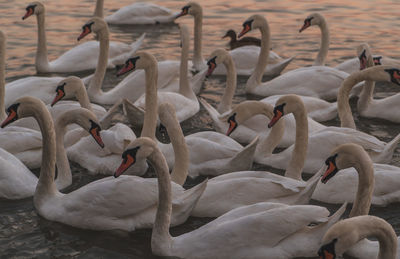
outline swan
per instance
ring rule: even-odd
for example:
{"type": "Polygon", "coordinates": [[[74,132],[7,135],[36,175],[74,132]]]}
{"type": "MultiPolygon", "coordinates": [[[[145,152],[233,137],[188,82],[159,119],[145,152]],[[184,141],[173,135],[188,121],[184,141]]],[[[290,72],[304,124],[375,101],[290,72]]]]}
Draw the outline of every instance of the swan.
{"type": "MultiPolygon", "coordinates": [[[[211,53],[208,63],[209,68],[207,73],[211,74],[218,65],[222,63],[226,68],[227,72],[226,87],[220,103],[217,108],[217,110],[215,109],[203,99],[199,99],[210,116],[217,131],[225,134],[228,130],[228,125],[226,124],[227,118],[225,113],[232,110],[232,101],[236,88],[236,75],[231,56],[225,50],[217,49],[211,53]]],[[[264,115],[258,115],[241,124],[230,136],[234,139],[242,143],[249,143],[258,135],[260,135],[261,139],[266,138],[270,132],[265,128],[264,115]]],[[[285,118],[286,130],[284,133],[283,138],[279,144],[279,147],[287,147],[294,143],[294,139],[295,121],[293,116],[285,118]]],[[[332,109],[329,104],[324,111],[320,112],[314,107],[318,104],[321,104],[326,101],[318,102],[316,98],[306,97],[300,97],[305,101],[308,112],[312,113],[317,117],[326,116],[331,113],[332,110],[336,110],[336,106],[332,109]]],[[[315,132],[325,128],[325,126],[309,118],[309,126],[310,132],[315,132]]],[[[267,103],[273,105],[276,101],[276,97],[262,99],[261,102],[267,103]]]]}
{"type": "MultiPolygon", "coordinates": [[[[190,118],[199,112],[200,106],[196,95],[190,85],[187,77],[188,67],[187,63],[189,46],[189,34],[188,27],[184,25],[181,25],[182,47],[181,66],[180,70],[179,91],[178,93],[172,92],[159,92],[157,96],[159,103],[171,102],[174,106],[177,114],[178,121],[181,122],[190,118]]],[[[144,94],[134,103],[129,102],[128,100],[124,100],[125,107],[128,118],[133,125],[142,125],[145,111],[144,107],[146,103],[146,95],[144,94]]],[[[150,66],[146,69],[154,69],[157,65],[157,61],[148,54],[144,55],[138,54],[126,61],[125,65],[118,73],[118,75],[122,75],[130,71],[133,71],[139,68],[144,66],[137,63],[146,62],[148,58],[150,66]]],[[[152,75],[155,76],[156,72],[152,75]]],[[[150,74],[154,72],[149,72],[150,74]]]]}
{"type": "Polygon", "coordinates": [[[230,40],[228,44],[230,48],[230,50],[241,47],[249,45],[261,46],[261,40],[257,38],[253,37],[245,37],[239,40],[237,39],[237,35],[235,31],[231,29],[226,32],[226,34],[221,38],[226,38],[226,37],[230,38],[230,40]]]}
{"type": "MultiPolygon", "coordinates": [[[[176,18],[187,15],[188,14],[194,16],[194,44],[193,67],[195,70],[200,71],[206,67],[206,63],[202,55],[202,27],[203,11],[201,5],[195,2],[190,2],[183,7],[181,13],[176,18]]],[[[236,70],[238,75],[250,75],[254,69],[260,50],[260,48],[256,46],[245,46],[245,47],[234,49],[230,53],[235,63],[236,70]]],[[[266,75],[278,75],[292,61],[293,57],[287,59],[283,59],[278,55],[271,51],[269,59],[269,65],[264,68],[262,72],[266,75]]],[[[217,75],[223,75],[227,72],[221,67],[213,73],[217,75]]]]}
{"type": "MultiPolygon", "coordinates": [[[[358,183],[353,181],[354,185],[350,188],[348,190],[354,189],[355,185],[358,185],[357,192],[355,195],[355,201],[349,217],[357,217],[369,214],[371,199],[373,203],[376,194],[380,195],[378,192],[383,190],[380,182],[382,178],[382,174],[376,172],[376,170],[374,175],[374,167],[371,160],[366,152],[358,145],[353,144],[343,144],[332,151],[331,156],[324,162],[329,166],[321,179],[322,182],[329,184],[330,181],[335,181],[335,179],[348,174],[348,170],[354,167],[358,174],[358,183]],[[347,172],[337,175],[338,171],[342,170],[347,172]]],[[[354,257],[367,258],[377,258],[379,247],[377,241],[371,241],[367,239],[364,239],[356,244],[352,243],[353,246],[346,253],[354,257]]],[[[392,176],[392,179],[399,178],[396,176],[392,176]]],[[[355,193],[352,190],[353,198],[355,193]]],[[[397,237],[397,244],[400,240],[397,237]]],[[[334,191],[338,192],[341,190],[336,190],[334,191]]]]}
{"type": "Polygon", "coordinates": [[[337,94],[339,87],[342,82],[348,75],[347,73],[336,69],[324,66],[316,66],[300,68],[290,71],[267,82],[262,82],[263,72],[267,63],[270,43],[270,32],[267,20],[262,15],[251,15],[243,24],[243,29],[239,36],[240,37],[247,33],[249,31],[255,29],[259,29],[261,33],[262,44],[257,64],[246,84],[246,92],[260,96],[267,96],[285,94],[290,94],[288,93],[314,97],[326,100],[332,100],[336,99],[337,94]]]}
{"type": "MultiPolygon", "coordinates": [[[[396,94],[386,98],[378,99],[373,99],[374,81],[382,81],[391,82],[400,85],[400,66],[392,67],[394,66],[375,66],[354,73],[344,80],[339,90],[338,97],[338,112],[341,123],[341,127],[347,127],[355,129],[356,127],[349,103],[349,94],[355,84],[361,81],[366,80],[357,103],[357,109],[360,115],[361,116],[371,118],[379,118],[398,123],[400,123],[398,104],[400,100],[400,94],[396,94]]],[[[364,44],[360,47],[366,50],[368,57],[369,55],[368,62],[372,66],[371,54],[368,45],[364,44]]]]}
{"type": "Polygon", "coordinates": [[[322,244],[318,252],[320,258],[334,258],[337,256],[342,256],[342,254],[349,250],[361,240],[363,240],[367,237],[372,237],[379,240],[375,243],[379,243],[379,255],[378,253],[374,256],[360,257],[360,254],[355,255],[360,258],[397,259],[397,251],[398,247],[396,234],[392,226],[383,219],[374,216],[364,215],[343,220],[336,223],[326,232],[322,240],[322,244]]]}
{"type": "MultiPolygon", "coordinates": [[[[65,188],[72,184],[72,176],[62,140],[66,130],[67,125],[73,123],[77,123],[91,135],[96,141],[98,145],[103,146],[104,145],[100,136],[100,128],[96,122],[97,120],[92,112],[85,109],[79,109],[75,110],[70,110],[61,115],[55,124],[56,126],[56,139],[57,137],[56,147],[57,157],[56,155],[57,167],[57,178],[55,181],[55,186],[60,190],[65,188]]],[[[17,158],[0,147],[1,172],[0,197],[8,199],[20,199],[33,196],[38,182],[37,177],[17,158]]],[[[1,120],[5,122],[0,126],[3,127],[15,119],[16,115],[12,105],[8,110],[10,117],[1,120]]]]}
{"type": "MultiPolygon", "coordinates": [[[[305,19],[302,28],[298,31],[301,32],[309,27],[315,25],[319,27],[321,31],[321,46],[319,51],[317,57],[314,62],[314,66],[321,66],[325,65],[325,61],[328,53],[330,42],[330,37],[329,28],[325,18],[321,13],[312,13],[305,19]]],[[[347,73],[350,74],[359,70],[360,63],[358,58],[353,58],[345,61],[335,66],[334,68],[347,73]]],[[[375,56],[373,59],[375,64],[380,65],[389,65],[396,66],[400,65],[400,62],[394,59],[382,56],[375,56]]]]}
{"type": "MultiPolygon", "coordinates": [[[[100,148],[92,142],[87,133],[79,128],[67,131],[64,142],[67,147],[67,151],[69,159],[79,164],[88,170],[90,174],[101,174],[112,175],[115,169],[119,164],[121,155],[127,145],[137,137],[129,127],[121,123],[117,123],[110,128],[111,121],[119,103],[117,103],[105,114],[98,120],[103,129],[102,132],[103,140],[105,144],[106,148],[100,148]]],[[[81,107],[91,110],[94,105],[90,103],[85,87],[80,79],[74,76],[70,76],[60,82],[59,87],[57,87],[56,94],[52,103],[54,105],[64,98],[69,98],[76,97],[81,107]]],[[[143,163],[139,163],[133,168],[127,172],[127,174],[140,175],[144,174],[147,169],[147,164],[144,160],[143,163]]]]}
{"type": "MultiPolygon", "coordinates": [[[[288,95],[280,98],[275,105],[274,112],[274,116],[267,126],[271,127],[284,116],[293,112],[296,122],[296,139],[298,142],[279,153],[275,154],[270,154],[279,141],[282,134],[281,132],[272,138],[273,142],[269,141],[260,141],[258,149],[269,150],[268,152],[256,152],[254,161],[258,163],[267,165],[281,169],[287,169],[289,158],[293,150],[299,151],[299,157],[306,156],[303,172],[313,174],[319,170],[319,166],[330,153],[333,148],[344,143],[356,143],[361,145],[368,150],[371,157],[374,162],[385,163],[389,162],[393,155],[394,150],[400,140],[400,135],[396,136],[391,142],[385,143],[370,135],[353,129],[334,127],[327,127],[308,136],[306,111],[300,97],[295,95],[288,95]],[[305,146],[308,138],[308,148],[305,146]]],[[[230,128],[228,133],[236,130],[240,124],[256,114],[264,114],[268,116],[266,104],[255,101],[248,101],[240,104],[233,109],[230,113],[226,114],[230,128]]],[[[300,174],[294,173],[293,178],[299,179],[300,174]]]]}
{"type": "MultiPolygon", "coordinates": [[[[26,14],[22,17],[23,21],[32,15],[36,15],[38,27],[38,45],[36,55],[36,69],[38,73],[69,73],[95,69],[99,54],[99,43],[95,41],[88,41],[73,48],[66,52],[58,58],[50,62],[48,61],[47,52],[47,48],[45,28],[45,6],[40,2],[33,2],[26,7],[26,14]]],[[[130,45],[118,42],[111,42],[110,46],[109,59],[107,66],[108,68],[112,68],[116,65],[120,64],[121,58],[120,56],[128,52],[132,55],[141,45],[145,36],[143,34],[138,40],[130,45]]],[[[89,24],[87,27],[83,28],[86,33],[90,32],[91,28],[89,24]]],[[[78,37],[79,41],[82,37],[78,37]]]]}
{"type": "MultiPolygon", "coordinates": [[[[169,9],[155,4],[142,2],[138,2],[121,8],[112,14],[104,18],[107,23],[117,25],[149,24],[173,23],[175,18],[179,13],[174,13],[169,9]]],[[[104,0],[97,0],[96,3],[95,16],[97,12],[99,17],[103,17],[103,4],[104,0]],[[101,13],[96,10],[100,10],[101,8],[101,13]]]]}
{"type": "MultiPolygon", "coordinates": [[[[75,227],[96,230],[119,230],[132,231],[138,228],[148,228],[152,226],[155,218],[157,199],[157,179],[146,179],[135,176],[125,176],[118,179],[108,177],[95,181],[67,194],[57,191],[54,181],[56,154],[56,141],[53,122],[49,113],[41,100],[29,97],[22,97],[10,108],[9,117],[1,126],[5,126],[14,119],[32,116],[38,120],[43,136],[43,153],[39,181],[34,196],[34,205],[38,214],[48,220],[55,221],[75,227]]],[[[204,183],[186,191],[180,185],[174,184],[173,189],[174,205],[173,224],[177,225],[184,222],[206,186],[206,181],[204,183]]],[[[123,157],[128,159],[130,155],[124,152],[123,157]]]]}
{"type": "MultiPolygon", "coordinates": [[[[120,101],[121,98],[126,98],[131,101],[136,101],[145,91],[145,74],[143,71],[139,71],[132,73],[126,77],[109,91],[103,92],[101,88],[103,82],[107,67],[109,43],[109,33],[107,24],[102,18],[96,17],[92,17],[83,27],[84,29],[89,25],[91,29],[89,32],[95,33],[100,42],[100,57],[94,74],[88,87],[88,94],[91,101],[100,104],[112,105],[120,101]],[[136,91],[131,91],[133,86],[136,91]]],[[[167,86],[170,84],[176,84],[175,80],[179,75],[179,63],[176,61],[162,61],[157,63],[158,67],[158,88],[162,88],[167,86]]]]}
{"type": "Polygon", "coordinates": [[[120,168],[116,172],[116,176],[120,175],[127,168],[143,157],[147,157],[156,170],[158,178],[158,190],[159,200],[154,225],[152,232],[151,245],[153,254],[161,256],[174,256],[182,258],[258,258],[267,255],[273,258],[289,258],[315,255],[318,249],[320,240],[328,228],[338,220],[344,211],[344,206],[330,217],[327,209],[322,207],[310,205],[295,205],[291,206],[284,204],[264,202],[237,208],[226,213],[198,229],[176,237],[171,237],[169,231],[172,207],[171,182],[166,161],[156,144],[151,138],[139,138],[130,144],[120,168]],[[308,225],[312,222],[321,224],[312,226],[308,225]]]}

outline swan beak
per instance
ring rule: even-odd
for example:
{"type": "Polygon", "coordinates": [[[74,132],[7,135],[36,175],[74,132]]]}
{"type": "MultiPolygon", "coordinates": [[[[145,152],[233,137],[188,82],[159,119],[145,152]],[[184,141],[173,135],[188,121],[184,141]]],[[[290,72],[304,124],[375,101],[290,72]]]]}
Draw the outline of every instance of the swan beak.
{"type": "Polygon", "coordinates": [[[123,174],[131,165],[135,163],[135,158],[128,154],[126,160],[124,160],[114,174],[115,179],[116,178],[123,174]]]}
{"type": "Polygon", "coordinates": [[[329,163],[329,165],[326,171],[322,177],[321,180],[322,183],[326,184],[330,178],[334,176],[334,174],[338,171],[336,166],[335,165],[331,160],[329,163]]]}
{"type": "Polygon", "coordinates": [[[322,252],[325,254],[321,255],[320,254],[320,259],[333,259],[334,257],[334,255],[329,252],[325,250],[322,252]]]}
{"type": "Polygon", "coordinates": [[[268,125],[268,129],[269,128],[273,127],[282,116],[284,114],[281,111],[277,110],[276,113],[269,123],[268,125]]]}
{"type": "Polygon", "coordinates": [[[360,60],[360,70],[364,70],[367,66],[367,61],[363,56],[360,60]]]}
{"type": "Polygon", "coordinates": [[[299,33],[300,33],[309,27],[310,27],[311,23],[307,21],[307,22],[304,23],[304,24],[299,31],[299,33]]]}
{"type": "Polygon", "coordinates": [[[231,120],[229,122],[229,126],[228,130],[226,134],[227,136],[231,136],[229,135],[236,129],[238,125],[235,121],[231,120]]]}
{"type": "Polygon", "coordinates": [[[127,64],[121,69],[117,72],[117,76],[119,76],[123,75],[128,72],[135,69],[135,68],[132,62],[130,62],[127,64]]]}
{"type": "Polygon", "coordinates": [[[206,76],[207,77],[211,76],[211,75],[215,69],[216,68],[216,64],[212,62],[209,64],[209,66],[206,76]]]}
{"type": "Polygon", "coordinates": [[[240,38],[245,34],[251,30],[251,29],[249,24],[245,24],[245,25],[242,31],[239,33],[238,38],[240,38]]]}
{"type": "Polygon", "coordinates": [[[24,20],[33,14],[34,12],[33,8],[28,8],[26,13],[22,18],[22,20],[24,20]]]}
{"type": "Polygon", "coordinates": [[[92,31],[87,27],[89,26],[84,26],[84,28],[82,32],[77,39],[79,41],[82,39],[92,31]]]}
{"type": "Polygon", "coordinates": [[[65,94],[62,90],[58,90],[57,94],[53,100],[51,104],[51,108],[52,107],[65,96],[65,94]]]}
{"type": "Polygon", "coordinates": [[[1,128],[3,128],[12,122],[17,120],[18,118],[16,111],[12,110],[11,110],[8,115],[8,116],[3,122],[1,125],[1,128]]]}
{"type": "Polygon", "coordinates": [[[92,128],[90,131],[90,133],[95,140],[101,148],[105,148],[103,147],[105,146],[100,135],[98,128],[92,128]]]}

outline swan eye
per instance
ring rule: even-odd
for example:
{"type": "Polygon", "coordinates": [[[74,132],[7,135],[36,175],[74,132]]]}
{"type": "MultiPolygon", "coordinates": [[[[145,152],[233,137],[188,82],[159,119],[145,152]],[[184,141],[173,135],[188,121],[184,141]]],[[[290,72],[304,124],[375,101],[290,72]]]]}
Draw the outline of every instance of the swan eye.
{"type": "Polygon", "coordinates": [[[377,56],[379,57],[373,57],[374,65],[382,65],[381,62],[382,56],[377,56]]]}
{"type": "Polygon", "coordinates": [[[7,111],[6,109],[8,115],[6,119],[5,119],[1,125],[1,128],[3,128],[7,125],[14,121],[18,120],[18,116],[17,111],[20,104],[18,103],[16,103],[8,107],[7,111]]]}
{"type": "Polygon", "coordinates": [[[275,117],[278,113],[279,111],[283,116],[284,114],[283,109],[286,104],[287,103],[283,103],[283,104],[276,106],[273,111],[275,117]]]}
{"type": "Polygon", "coordinates": [[[391,80],[391,82],[396,83],[394,84],[400,85],[400,71],[397,69],[385,69],[386,72],[389,73],[391,80]]]}

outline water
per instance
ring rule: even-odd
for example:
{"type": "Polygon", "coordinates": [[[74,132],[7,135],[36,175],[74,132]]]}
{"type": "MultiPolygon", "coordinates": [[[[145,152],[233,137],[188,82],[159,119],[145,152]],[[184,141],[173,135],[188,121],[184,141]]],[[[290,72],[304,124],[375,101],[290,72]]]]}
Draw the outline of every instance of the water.
{"type": "MultiPolygon", "coordinates": [[[[312,60],[316,56],[319,46],[320,33],[318,28],[312,27],[301,34],[297,33],[308,13],[319,11],[324,14],[330,26],[331,43],[326,65],[334,65],[355,55],[355,47],[362,42],[368,42],[374,53],[400,59],[397,48],[400,38],[398,15],[397,11],[400,4],[396,0],[371,1],[315,1],[273,0],[269,1],[253,0],[242,1],[236,0],[216,1],[206,0],[201,2],[204,8],[203,45],[203,53],[206,57],[213,49],[225,47],[226,41],[220,39],[227,29],[241,30],[241,24],[250,14],[258,13],[267,17],[271,30],[273,50],[284,57],[296,56],[295,60],[288,66],[287,70],[312,64],[312,60]]],[[[0,201],[0,254],[4,257],[14,257],[63,258],[71,257],[82,258],[152,258],[150,246],[151,230],[142,230],[131,233],[86,231],[47,221],[36,214],[31,198],[19,201],[0,201]]],[[[2,29],[8,37],[7,54],[7,81],[35,74],[34,64],[37,36],[36,20],[32,17],[24,21],[21,20],[28,2],[22,1],[2,0],[0,4],[2,29]]],[[[46,1],[47,15],[46,19],[49,59],[51,60],[77,44],[76,39],[80,33],[82,25],[88,20],[94,9],[94,0],[70,0],[68,1],[46,1]]],[[[129,43],[146,31],[147,35],[143,47],[161,60],[168,59],[178,59],[180,54],[179,42],[179,27],[174,25],[148,26],[110,26],[111,39],[129,43]]],[[[356,123],[359,129],[374,135],[385,141],[392,139],[400,130],[400,126],[386,121],[360,118],[355,114],[356,123]]],[[[207,80],[200,95],[214,105],[220,99],[225,83],[225,77],[215,77],[207,80]]],[[[371,214],[379,216],[389,221],[400,235],[400,210],[398,204],[393,204],[385,208],[372,207],[371,214]]],[[[212,128],[211,120],[203,110],[190,121],[183,123],[184,134],[212,128]]],[[[88,175],[85,170],[71,162],[74,176],[74,184],[68,190],[68,192],[99,178],[88,175]]],[[[211,219],[190,218],[184,225],[170,229],[173,235],[178,235],[197,228],[211,219]]],[[[396,86],[378,83],[376,97],[387,97],[399,91],[396,86]]],[[[105,0],[105,15],[123,6],[130,4],[132,0],[105,0]]],[[[239,78],[235,103],[245,100],[244,84],[247,78],[239,78]]],[[[184,1],[159,1],[158,3],[177,11],[187,3],[184,1]]],[[[116,84],[115,71],[108,71],[104,87],[109,88],[116,84]]],[[[400,166],[400,150],[396,149],[392,164],[400,166]]],[[[189,17],[179,18],[179,23],[189,24],[192,31],[193,20],[189,17]]],[[[339,125],[338,120],[332,120],[327,125],[339,125]]],[[[333,212],[338,206],[329,205],[328,208],[333,212]]],[[[259,32],[250,32],[249,35],[259,37],[259,32]]],[[[266,169],[255,164],[254,169],[266,169]]]]}

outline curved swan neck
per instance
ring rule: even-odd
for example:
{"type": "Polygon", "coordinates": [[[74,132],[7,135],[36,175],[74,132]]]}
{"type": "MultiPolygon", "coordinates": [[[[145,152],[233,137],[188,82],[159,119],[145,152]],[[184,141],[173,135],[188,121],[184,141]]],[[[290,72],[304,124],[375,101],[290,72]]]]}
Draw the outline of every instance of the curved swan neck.
{"type": "Polygon", "coordinates": [[[234,65],[233,61],[231,57],[229,57],[224,60],[223,64],[225,65],[227,71],[226,78],[226,86],[220,103],[218,106],[218,110],[221,114],[231,109],[232,103],[233,98],[236,90],[237,82],[236,69],[234,65]]]}
{"type": "Polygon", "coordinates": [[[35,63],[37,71],[40,72],[47,72],[49,69],[48,55],[47,48],[47,42],[45,28],[45,11],[42,12],[44,13],[41,13],[36,16],[37,20],[38,30],[38,44],[36,54],[36,59],[35,63]]]}
{"type": "MultiPolygon", "coordinates": [[[[371,80],[366,80],[362,89],[357,103],[357,107],[358,111],[362,111],[366,110],[373,99],[373,94],[375,85],[375,81],[371,80]]],[[[374,65],[372,54],[367,57],[367,67],[373,67],[374,65]]]]}
{"type": "Polygon", "coordinates": [[[261,84],[261,82],[263,74],[268,62],[269,53],[270,49],[270,31],[268,23],[265,19],[264,22],[263,26],[259,27],[259,29],[261,33],[261,43],[260,52],[256,67],[254,71],[249,78],[246,84],[246,90],[250,90],[261,84]]]}
{"type": "Polygon", "coordinates": [[[58,120],[56,124],[55,123],[56,141],[56,155],[57,177],[57,182],[60,183],[64,183],[61,185],[68,185],[72,183],[72,175],[67,155],[65,150],[64,143],[64,138],[66,131],[66,127],[70,123],[64,120],[58,120]]]}
{"type": "Polygon", "coordinates": [[[29,107],[30,113],[37,121],[39,125],[40,129],[42,133],[42,159],[39,179],[34,196],[34,202],[36,207],[40,206],[41,200],[46,197],[50,195],[54,195],[58,192],[55,185],[54,181],[55,173],[56,151],[55,134],[53,121],[51,116],[45,105],[42,102],[41,105],[32,105],[29,107]]]}
{"type": "Polygon", "coordinates": [[[171,185],[168,167],[167,163],[165,158],[157,147],[155,150],[148,158],[157,173],[158,181],[158,188],[159,200],[156,214],[156,218],[154,224],[152,232],[151,242],[151,246],[153,253],[158,254],[166,254],[166,251],[169,251],[172,243],[172,238],[169,232],[172,208],[171,185]]]}
{"type": "Polygon", "coordinates": [[[196,14],[194,16],[194,47],[193,64],[197,70],[198,69],[199,69],[204,62],[204,60],[202,54],[202,26],[203,12],[201,7],[196,14]]]}
{"type": "Polygon", "coordinates": [[[189,83],[188,74],[188,66],[189,46],[189,38],[187,34],[183,35],[182,44],[181,56],[180,69],[179,89],[179,93],[186,97],[191,99],[195,99],[197,98],[191,87],[189,83]]]}
{"type": "Polygon", "coordinates": [[[295,141],[294,148],[292,152],[292,157],[287,168],[285,172],[285,177],[294,178],[292,179],[302,180],[301,176],[307,154],[308,140],[308,119],[306,109],[303,103],[301,101],[297,110],[293,113],[296,123],[296,136],[295,141]]]}
{"type": "Polygon", "coordinates": [[[356,197],[351,211],[349,217],[353,217],[363,215],[368,215],[370,209],[374,186],[374,173],[372,161],[365,151],[358,154],[357,158],[354,162],[354,167],[357,171],[359,176],[358,187],[356,197]]]}
{"type": "Polygon", "coordinates": [[[157,82],[158,74],[157,61],[153,58],[151,61],[151,65],[145,68],[145,80],[146,84],[145,101],[145,113],[143,125],[141,133],[141,137],[147,137],[155,139],[155,132],[157,125],[157,117],[158,113],[157,108],[157,82]]]}
{"type": "Polygon", "coordinates": [[[175,160],[173,169],[171,175],[171,180],[178,184],[182,186],[185,182],[187,177],[189,166],[189,153],[183,133],[179,122],[176,117],[175,112],[171,113],[167,110],[164,115],[162,110],[159,115],[161,121],[166,128],[171,141],[173,147],[175,160]]]}
{"type": "Polygon", "coordinates": [[[325,65],[325,61],[328,53],[330,42],[330,34],[328,25],[326,22],[325,18],[322,16],[320,16],[320,21],[319,25],[318,25],[321,31],[321,44],[320,49],[314,63],[315,66],[321,66],[325,65]]]}
{"type": "Polygon", "coordinates": [[[106,26],[103,30],[98,32],[98,38],[100,43],[99,47],[100,51],[97,66],[93,77],[91,80],[87,91],[89,95],[93,98],[92,96],[100,95],[104,93],[101,88],[107,68],[108,61],[109,45],[109,32],[107,27],[106,26]]]}
{"type": "Polygon", "coordinates": [[[82,108],[85,108],[91,111],[93,111],[92,108],[87,92],[85,87],[82,81],[82,84],[76,92],[76,98],[82,108]]]}
{"type": "Polygon", "coordinates": [[[96,3],[94,14],[94,16],[98,16],[97,17],[103,18],[104,16],[103,12],[104,0],[97,0],[96,3]]]}
{"type": "MultiPolygon", "coordinates": [[[[2,37],[0,41],[0,120],[3,121],[7,116],[5,112],[5,50],[6,52],[5,44],[6,46],[6,41],[4,37],[2,37]]],[[[3,34],[2,31],[1,34],[3,34]]]]}

